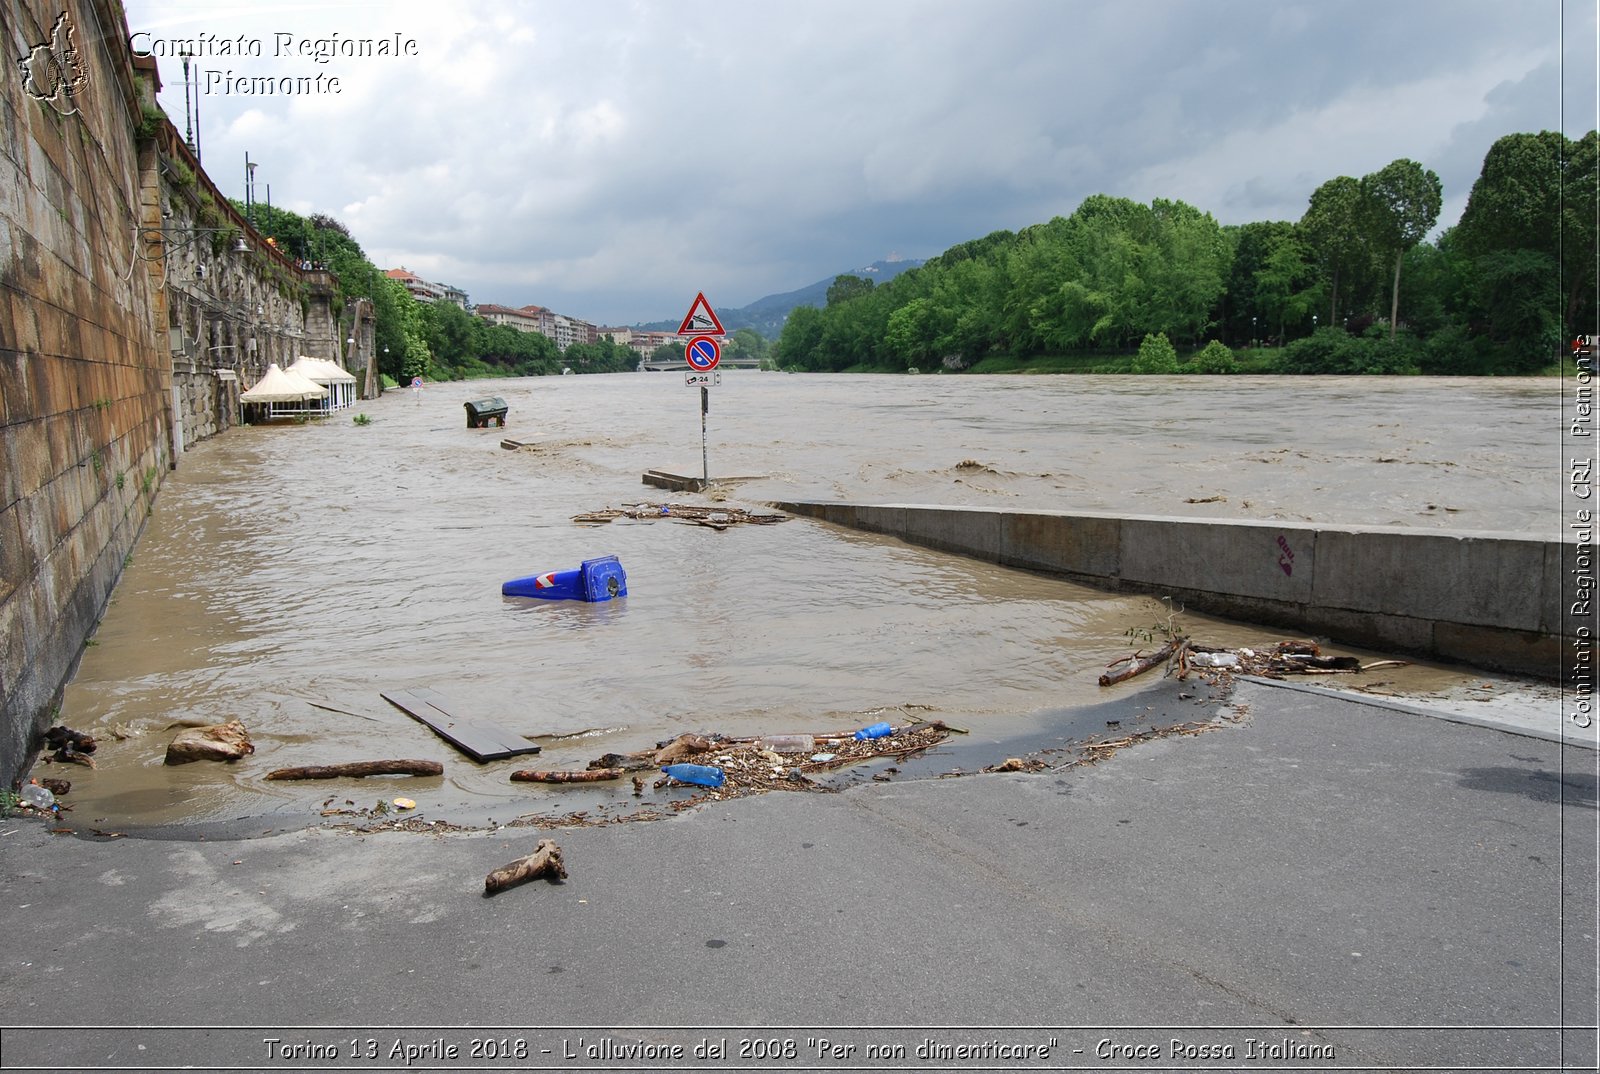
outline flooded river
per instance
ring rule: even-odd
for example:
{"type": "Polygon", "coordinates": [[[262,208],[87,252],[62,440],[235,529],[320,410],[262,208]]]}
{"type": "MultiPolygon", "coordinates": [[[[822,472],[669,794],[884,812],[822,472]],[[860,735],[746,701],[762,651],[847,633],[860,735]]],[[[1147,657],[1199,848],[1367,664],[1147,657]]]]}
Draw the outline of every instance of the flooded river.
{"type": "MultiPolygon", "coordinates": [[[[263,815],[314,818],[325,798],[410,794],[426,809],[480,805],[502,819],[551,805],[560,792],[507,783],[513,767],[579,767],[605,751],[636,749],[681,732],[759,733],[855,726],[911,711],[994,733],[1025,726],[1043,711],[1102,700],[1097,673],[1169,612],[1155,599],[1114,595],[803,520],[719,530],[667,520],[577,524],[573,515],[645,500],[708,501],[641,485],[646,468],[698,476],[702,466],[699,396],[674,372],[436,384],[357,405],[373,421],[358,427],[348,413],[308,424],[241,428],[188,450],[168,483],[64,701],[60,721],[101,738],[98,770],[70,769],[76,823],[105,827],[263,815]],[[543,756],[474,766],[378,695],[427,686],[526,736],[598,731],[577,741],[546,740],[543,756]],[[502,598],[501,581],[619,555],[630,595],[601,605],[502,598]],[[261,778],[276,767],[383,757],[431,757],[447,763],[444,780],[285,784],[261,778]],[[257,753],[235,766],[162,764],[173,725],[237,718],[250,729],[257,753]],[[462,402],[494,394],[511,406],[507,429],[467,430],[462,402]]],[[[729,371],[711,392],[707,455],[712,478],[761,475],[726,491],[730,506],[814,498],[1511,531],[1558,537],[1559,381],[1533,380],[822,376],[729,371]]],[[[1281,634],[1184,613],[1181,623],[1210,644],[1260,644],[1281,634]]],[[[1404,681],[1420,692],[1446,685],[1457,672],[1413,667],[1404,681]]]]}

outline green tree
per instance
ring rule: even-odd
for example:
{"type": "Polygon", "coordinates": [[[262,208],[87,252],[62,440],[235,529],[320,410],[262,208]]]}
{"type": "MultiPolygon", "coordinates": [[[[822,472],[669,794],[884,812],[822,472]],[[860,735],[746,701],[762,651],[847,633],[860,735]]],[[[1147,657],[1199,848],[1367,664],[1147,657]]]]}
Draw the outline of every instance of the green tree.
{"type": "Polygon", "coordinates": [[[937,320],[938,311],[928,299],[919,297],[893,311],[888,318],[884,342],[890,353],[899,359],[901,365],[908,367],[922,364],[933,357],[940,330],[937,320]]]}
{"type": "Polygon", "coordinates": [[[684,362],[686,344],[681,341],[675,341],[658,345],[651,353],[651,361],[657,363],[666,363],[679,364],[684,362]]]}
{"type": "Polygon", "coordinates": [[[1288,324],[1301,325],[1309,315],[1315,296],[1315,271],[1309,260],[1309,252],[1291,227],[1274,235],[1269,248],[1254,275],[1254,308],[1260,310],[1263,326],[1274,323],[1279,340],[1287,339],[1288,324]]]}
{"type": "MultiPolygon", "coordinates": [[[[1597,132],[1591,131],[1575,142],[1556,131],[1504,135],[1489,149],[1455,233],[1462,253],[1471,258],[1517,250],[1540,252],[1558,267],[1564,334],[1592,333],[1595,316],[1594,266],[1597,250],[1596,207],[1597,132]]],[[[1548,283],[1523,270],[1513,274],[1542,288],[1548,283]]],[[[1512,303],[1519,308],[1535,298],[1529,294],[1512,303]]],[[[1503,266],[1490,273],[1505,280],[1503,266]]],[[[1504,336],[1504,327],[1493,330],[1504,336]]]]}
{"type": "Polygon", "coordinates": [[[868,294],[874,290],[874,283],[869,279],[847,274],[842,274],[837,276],[826,292],[826,305],[831,307],[868,294]]]}
{"type": "Polygon", "coordinates": [[[1264,330],[1270,332],[1271,316],[1264,307],[1257,276],[1279,244],[1296,233],[1296,224],[1284,221],[1250,223],[1224,228],[1234,252],[1224,292],[1214,316],[1221,327],[1222,338],[1237,345],[1260,335],[1264,330]]]}
{"type": "Polygon", "coordinates": [[[1374,248],[1378,253],[1386,253],[1393,259],[1393,284],[1390,311],[1390,340],[1394,340],[1398,322],[1401,271],[1406,252],[1422,240],[1437,221],[1442,204],[1442,187],[1437,175],[1414,161],[1402,158],[1363,178],[1360,182],[1374,248]]]}
{"type": "Polygon", "coordinates": [[[379,372],[397,381],[401,378],[406,345],[403,326],[405,321],[401,304],[415,301],[400,283],[384,278],[374,288],[370,297],[374,306],[375,329],[374,344],[378,360],[379,372]]]}
{"type": "Polygon", "coordinates": [[[1560,266],[1547,254],[1539,250],[1511,248],[1492,251],[1474,259],[1469,276],[1469,292],[1474,312],[1478,313],[1491,341],[1500,347],[1503,365],[1513,372],[1533,372],[1548,363],[1565,336],[1560,298],[1560,266]]]}
{"type": "Polygon", "coordinates": [[[1201,374],[1231,374],[1237,372],[1238,366],[1230,348],[1218,340],[1212,340],[1201,350],[1190,359],[1187,368],[1189,372],[1201,374]]]}
{"type": "Polygon", "coordinates": [[[771,348],[771,343],[752,328],[742,327],[733,332],[724,345],[724,354],[730,357],[737,356],[745,358],[753,358],[759,363],[765,364],[771,348]]]}
{"type": "Polygon", "coordinates": [[[1132,372],[1139,374],[1167,374],[1179,372],[1179,364],[1176,352],[1165,333],[1156,333],[1145,336],[1132,363],[1132,372]]]}
{"type": "Polygon", "coordinates": [[[1329,324],[1339,324],[1339,301],[1341,284],[1348,287],[1351,277],[1361,271],[1370,261],[1370,240],[1366,228],[1367,218],[1360,181],[1345,175],[1324,182],[1313,192],[1306,212],[1299,223],[1303,236],[1326,273],[1330,283],[1329,324]]]}
{"type": "Polygon", "coordinates": [[[1150,287],[1144,299],[1149,327],[1190,340],[1199,338],[1210,325],[1210,312],[1224,290],[1233,254],[1232,244],[1212,215],[1178,200],[1155,199],[1150,208],[1153,250],[1145,271],[1150,287]]]}
{"type": "Polygon", "coordinates": [[[811,306],[799,306],[792,310],[785,321],[777,344],[778,360],[781,368],[799,370],[817,370],[822,368],[819,353],[824,321],[823,311],[811,306]]]}
{"type": "Polygon", "coordinates": [[[450,302],[438,301],[422,305],[424,338],[439,365],[448,368],[464,367],[478,362],[479,352],[473,322],[482,325],[481,320],[470,315],[460,307],[450,302]]]}

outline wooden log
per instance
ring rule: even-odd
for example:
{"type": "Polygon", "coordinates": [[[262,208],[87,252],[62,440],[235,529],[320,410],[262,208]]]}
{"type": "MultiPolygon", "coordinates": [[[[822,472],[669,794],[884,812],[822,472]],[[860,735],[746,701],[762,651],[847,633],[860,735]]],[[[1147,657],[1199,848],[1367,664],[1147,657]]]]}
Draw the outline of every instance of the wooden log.
{"type": "Polygon", "coordinates": [[[492,895],[507,888],[535,879],[545,879],[553,883],[568,878],[559,846],[551,839],[541,839],[534,853],[510,863],[487,874],[485,881],[485,895],[492,895]]]}
{"type": "Polygon", "coordinates": [[[1122,682],[1137,676],[1167,661],[1187,639],[1178,638],[1170,641],[1154,652],[1143,657],[1130,657],[1128,665],[1115,671],[1109,671],[1101,675],[1098,680],[1099,685],[1103,687],[1122,682]]]}
{"type": "Polygon", "coordinates": [[[268,773],[265,778],[269,780],[313,780],[380,775],[438,776],[443,774],[442,763],[427,760],[399,759],[355,762],[321,766],[301,766],[278,769],[268,773]]]}
{"type": "Polygon", "coordinates": [[[509,778],[513,782],[574,783],[594,782],[620,779],[626,771],[622,768],[598,768],[578,771],[538,770],[520,770],[512,772],[509,778]]]}
{"type": "Polygon", "coordinates": [[[678,736],[657,751],[653,757],[655,765],[665,765],[688,759],[701,754],[726,747],[727,742],[715,742],[706,736],[689,733],[685,733],[678,736]]]}

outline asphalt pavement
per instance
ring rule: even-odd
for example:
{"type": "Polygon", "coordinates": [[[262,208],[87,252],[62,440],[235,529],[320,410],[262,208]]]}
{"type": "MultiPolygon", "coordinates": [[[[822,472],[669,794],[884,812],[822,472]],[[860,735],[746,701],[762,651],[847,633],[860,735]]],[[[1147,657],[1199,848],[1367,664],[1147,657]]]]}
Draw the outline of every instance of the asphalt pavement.
{"type": "Polygon", "coordinates": [[[110,838],[51,834],[45,821],[17,816],[0,821],[3,930],[0,1070],[631,1069],[853,1070],[1594,1068],[1596,1062],[1596,750],[1336,694],[1240,681],[1227,698],[1198,698],[1167,681],[1131,694],[1119,705],[1147,722],[1206,721],[1213,729],[1137,742],[1092,765],[1066,739],[1029,743],[1039,771],[976,773],[1018,743],[960,743],[922,763],[826,793],[779,793],[709,804],[660,821],[428,834],[300,828],[247,838],[182,828],[110,838]],[[484,896],[485,873],[531,851],[540,837],[558,841],[570,876],[484,896]]]}

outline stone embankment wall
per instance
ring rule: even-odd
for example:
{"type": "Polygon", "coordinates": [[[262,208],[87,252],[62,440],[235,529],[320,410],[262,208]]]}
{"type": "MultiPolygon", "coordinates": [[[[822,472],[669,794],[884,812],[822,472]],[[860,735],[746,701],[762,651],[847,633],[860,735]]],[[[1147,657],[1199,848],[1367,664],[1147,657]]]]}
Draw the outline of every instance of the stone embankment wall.
{"type": "Polygon", "coordinates": [[[1062,575],[1098,587],[1170,596],[1191,610],[1331,637],[1349,644],[1413,654],[1552,679],[1561,677],[1563,645],[1570,647],[1577,624],[1562,598],[1579,546],[1509,534],[1434,532],[1393,527],[1355,528],[1037,511],[784,501],[775,507],[844,526],[895,536],[912,543],[1012,566],[1062,575]]]}
{"type": "Polygon", "coordinates": [[[167,473],[190,444],[228,428],[236,418],[238,391],[257,379],[270,361],[289,363],[301,352],[340,360],[335,333],[304,331],[308,317],[334,326],[332,277],[317,287],[238,216],[154,102],[158,83],[154,63],[130,55],[124,12],[114,0],[23,0],[0,5],[0,37],[25,55],[13,54],[0,96],[0,647],[0,790],[14,785],[100,617],[167,473]]]}
{"type": "MultiPolygon", "coordinates": [[[[18,78],[15,56],[0,99],[0,400],[0,635],[5,649],[0,671],[0,786],[10,786],[106,601],[172,460],[166,365],[151,331],[154,308],[148,276],[135,270],[133,239],[141,220],[137,130],[142,117],[130,66],[117,49],[123,17],[116,3],[85,2],[70,6],[81,82],[69,92],[18,78]]],[[[49,44],[61,5],[25,2],[0,5],[0,35],[7,43],[49,44]]]]}

